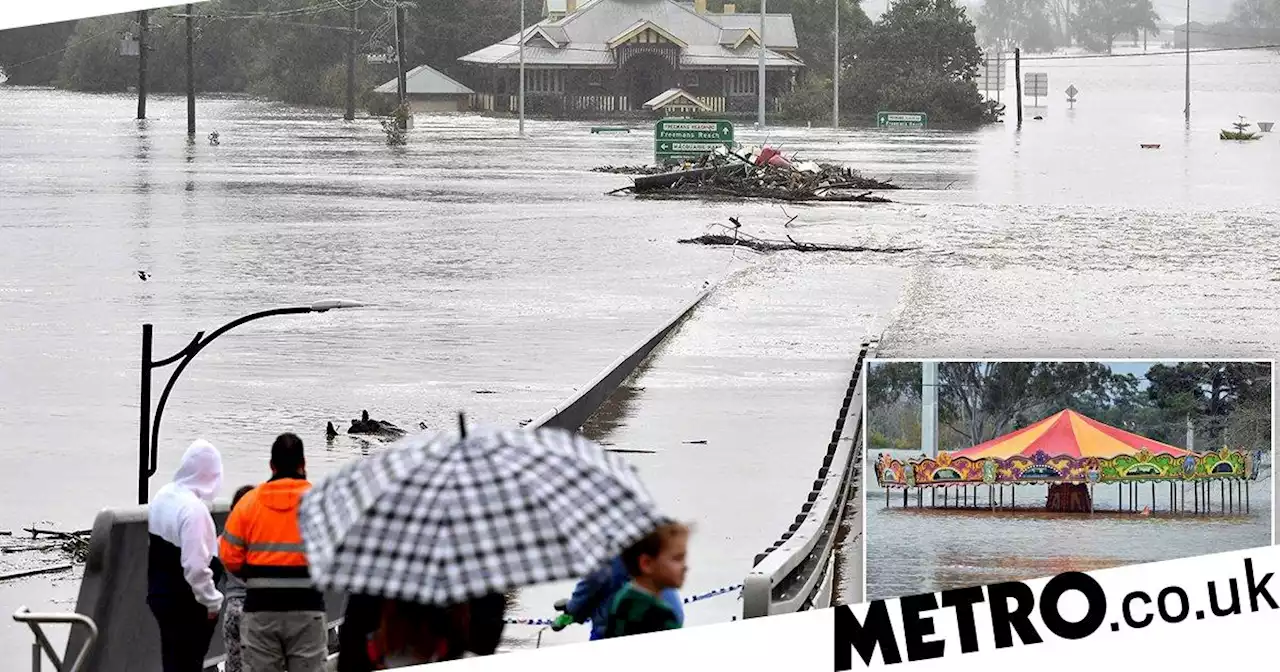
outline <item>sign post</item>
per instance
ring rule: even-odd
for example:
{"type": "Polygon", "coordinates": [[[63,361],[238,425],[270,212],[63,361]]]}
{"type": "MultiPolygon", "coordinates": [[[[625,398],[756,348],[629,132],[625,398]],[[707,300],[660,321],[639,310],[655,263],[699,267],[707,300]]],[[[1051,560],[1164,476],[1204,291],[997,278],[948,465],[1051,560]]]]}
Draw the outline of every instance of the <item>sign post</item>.
{"type": "Polygon", "coordinates": [[[1070,85],[1065,91],[1067,95],[1067,100],[1070,104],[1070,109],[1074,109],[1074,104],[1076,101],[1076,97],[1078,90],[1074,85],[1070,85]]]}
{"type": "Polygon", "coordinates": [[[882,111],[877,113],[876,122],[878,127],[915,128],[926,128],[928,121],[927,113],[907,113],[882,111]]]}
{"type": "Polygon", "coordinates": [[[1026,75],[1026,91],[1024,95],[1032,95],[1034,100],[1033,106],[1038,107],[1038,97],[1048,97],[1048,78],[1047,73],[1040,72],[1038,73],[1028,72],[1026,75]]]}
{"type": "Polygon", "coordinates": [[[655,124],[655,162],[659,165],[675,160],[700,158],[720,147],[732,147],[734,140],[734,126],[729,120],[662,119],[655,124]]]}

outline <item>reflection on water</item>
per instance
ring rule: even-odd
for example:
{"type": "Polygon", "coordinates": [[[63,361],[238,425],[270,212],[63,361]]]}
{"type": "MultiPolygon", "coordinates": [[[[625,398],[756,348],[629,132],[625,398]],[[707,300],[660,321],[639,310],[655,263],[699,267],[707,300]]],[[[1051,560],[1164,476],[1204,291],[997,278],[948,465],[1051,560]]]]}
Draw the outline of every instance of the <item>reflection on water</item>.
{"type": "MultiPolygon", "coordinates": [[[[1119,510],[1121,505],[1117,489],[1105,486],[1095,489],[1095,514],[1062,514],[1035,510],[1045,504],[1046,487],[1019,485],[1017,510],[955,509],[932,509],[926,492],[925,508],[901,508],[901,495],[897,491],[886,509],[883,490],[870,491],[867,502],[867,598],[880,599],[1013,580],[1045,577],[1067,571],[1085,571],[1264,546],[1271,542],[1271,481],[1261,480],[1251,483],[1248,513],[1201,515],[1169,511],[1167,488],[1158,490],[1154,512],[1149,517],[1119,510]]],[[[1140,492],[1139,507],[1150,505],[1150,499],[1140,492]]]]}

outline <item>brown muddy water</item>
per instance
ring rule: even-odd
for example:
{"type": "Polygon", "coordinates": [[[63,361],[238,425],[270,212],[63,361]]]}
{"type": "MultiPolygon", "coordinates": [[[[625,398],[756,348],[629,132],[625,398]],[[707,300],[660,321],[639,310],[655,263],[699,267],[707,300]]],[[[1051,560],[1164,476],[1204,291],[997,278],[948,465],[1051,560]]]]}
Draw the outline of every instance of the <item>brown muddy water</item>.
{"type": "MultiPolygon", "coordinates": [[[[632,454],[651,486],[676,511],[702,517],[688,591],[709,590],[746,573],[751,557],[784,530],[811,479],[821,447],[808,439],[830,431],[844,363],[866,332],[883,333],[882,356],[1272,357],[1280,337],[1280,197],[1275,188],[1280,134],[1251,143],[1221,143],[1216,132],[1240,115],[1280,122],[1280,55],[1240,52],[1197,56],[1192,128],[1183,128],[1177,57],[1043,63],[1053,92],[1073,83],[1082,91],[1074,112],[1052,98],[1043,120],[971,130],[770,129],[768,139],[813,160],[844,162],[907,187],[887,205],[780,206],[771,203],[660,201],[604,196],[629,178],[588,172],[591,166],[649,161],[653,142],[643,126],[630,135],[593,136],[587,123],[529,122],[529,139],[517,139],[513,120],[460,116],[419,118],[407,148],[388,148],[375,119],[344,123],[337,114],[250,100],[201,98],[198,141],[187,144],[183,100],[153,96],[147,123],[134,122],[132,98],[0,87],[0,433],[0,531],[43,521],[63,529],[88,527],[96,510],[135,501],[140,324],[155,322],[157,354],[176,352],[193,334],[256,309],[336,298],[368,301],[374,308],[261,321],[226,336],[200,355],[175,388],[162,429],[159,487],[189,440],[202,435],[224,450],[228,489],[262,478],[269,439],[286,429],[304,436],[316,477],[369,448],[354,440],[323,441],[324,422],[344,425],[362,410],[404,426],[444,426],[460,408],[479,421],[514,423],[534,417],[584,383],[711,282],[731,277],[635,382],[642,389],[600,440],[657,452],[632,454]],[[762,237],[921,248],[899,255],[782,253],[763,257],[675,243],[733,215],[762,237]]],[[[0,585],[0,617],[19,606],[70,609],[77,581],[70,575],[0,585]]],[[[1044,538],[1040,529],[974,523],[970,538],[1044,538]]],[[[0,627],[5,667],[26,661],[27,634],[0,627]]],[[[1114,558],[1113,545],[1076,534],[1064,556],[1114,558]]],[[[690,607],[690,623],[730,616],[730,596],[690,607]]],[[[545,617],[554,587],[528,595],[522,613],[545,617]]],[[[58,559],[3,557],[4,568],[58,559]]],[[[739,139],[755,143],[765,136],[741,127],[739,139]]]]}

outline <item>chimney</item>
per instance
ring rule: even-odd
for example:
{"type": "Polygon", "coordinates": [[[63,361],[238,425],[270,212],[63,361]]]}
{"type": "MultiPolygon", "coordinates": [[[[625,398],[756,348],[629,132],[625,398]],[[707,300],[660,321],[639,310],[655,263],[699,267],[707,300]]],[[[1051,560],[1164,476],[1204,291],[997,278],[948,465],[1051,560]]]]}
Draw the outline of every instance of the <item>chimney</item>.
{"type": "Polygon", "coordinates": [[[707,4],[706,0],[694,0],[694,6],[696,13],[701,14],[705,14],[707,11],[707,4]]]}
{"type": "Polygon", "coordinates": [[[735,4],[726,3],[723,7],[723,14],[729,15],[735,13],[736,8],[735,4]]]}

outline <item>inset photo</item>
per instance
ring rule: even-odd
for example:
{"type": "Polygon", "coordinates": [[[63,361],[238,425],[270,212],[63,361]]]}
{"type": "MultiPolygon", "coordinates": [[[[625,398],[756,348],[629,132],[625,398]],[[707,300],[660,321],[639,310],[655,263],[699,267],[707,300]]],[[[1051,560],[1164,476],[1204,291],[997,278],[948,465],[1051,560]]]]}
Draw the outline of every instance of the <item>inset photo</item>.
{"type": "Polygon", "coordinates": [[[875,600],[1015,580],[1260,547],[1272,544],[1272,362],[1260,361],[934,361],[870,360],[867,364],[863,437],[867,459],[865,500],[866,599],[875,600]]]}

